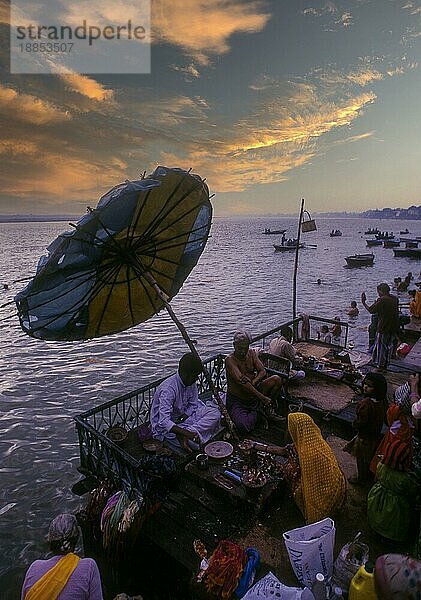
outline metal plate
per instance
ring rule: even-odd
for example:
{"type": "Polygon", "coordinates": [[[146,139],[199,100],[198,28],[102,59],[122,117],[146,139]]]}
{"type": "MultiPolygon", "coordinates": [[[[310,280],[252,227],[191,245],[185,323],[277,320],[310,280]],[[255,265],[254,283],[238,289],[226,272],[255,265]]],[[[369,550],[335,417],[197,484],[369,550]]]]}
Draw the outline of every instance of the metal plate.
{"type": "Polygon", "coordinates": [[[162,442],[156,440],[148,439],[150,440],[145,440],[142,445],[144,449],[148,452],[155,452],[161,449],[162,447],[162,442]]]}
{"type": "Polygon", "coordinates": [[[211,458],[226,458],[233,453],[233,446],[229,442],[221,441],[215,441],[207,444],[204,449],[205,453],[211,458]]]}

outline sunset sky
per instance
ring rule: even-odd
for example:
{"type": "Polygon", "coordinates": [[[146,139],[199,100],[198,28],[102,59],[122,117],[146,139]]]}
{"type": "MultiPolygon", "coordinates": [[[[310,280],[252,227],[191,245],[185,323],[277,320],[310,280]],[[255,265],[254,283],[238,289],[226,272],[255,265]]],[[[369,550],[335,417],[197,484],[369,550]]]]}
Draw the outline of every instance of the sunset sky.
{"type": "MultiPolygon", "coordinates": [[[[399,208],[421,203],[421,2],[401,0],[255,0],[152,0],[152,74],[128,75],[10,75],[7,45],[9,16],[6,2],[0,1],[2,75],[0,81],[0,214],[84,214],[87,205],[95,206],[100,196],[115,184],[153,170],[158,164],[192,169],[208,181],[216,216],[296,212],[301,196],[313,211],[357,211],[388,206],[399,208]]],[[[101,0],[103,18],[119,9],[124,16],[137,3],[133,0],[101,0]]]]}

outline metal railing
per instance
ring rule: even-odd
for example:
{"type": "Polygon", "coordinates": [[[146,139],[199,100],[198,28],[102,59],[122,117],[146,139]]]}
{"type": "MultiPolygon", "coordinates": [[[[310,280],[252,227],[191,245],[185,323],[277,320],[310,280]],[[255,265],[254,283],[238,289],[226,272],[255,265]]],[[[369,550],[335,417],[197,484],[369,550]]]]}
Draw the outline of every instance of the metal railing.
{"type": "MultiPolygon", "coordinates": [[[[106,436],[107,429],[116,426],[122,426],[128,431],[149,423],[151,405],[156,388],[166,378],[161,378],[132,392],[128,393],[79,415],[75,419],[80,449],[80,471],[100,481],[107,479],[114,481],[127,492],[134,490],[143,495],[148,495],[150,476],[143,470],[142,463],[106,436]]],[[[226,390],[225,357],[222,353],[204,361],[218,392],[226,390]]],[[[286,325],[293,327],[294,339],[298,339],[298,331],[301,318],[296,318],[280,325],[254,338],[252,342],[262,342],[263,349],[271,338],[280,332],[281,328],[286,325]]],[[[205,377],[201,375],[198,381],[199,394],[205,401],[212,396],[205,377]]],[[[314,323],[337,324],[336,320],[310,316],[310,342],[317,339],[311,335],[315,330],[314,323]]],[[[340,322],[344,339],[344,346],[346,346],[348,337],[348,323],[340,322]]]]}
{"type": "MultiPolygon", "coordinates": [[[[161,378],[130,393],[126,394],[83,413],[75,417],[76,427],[79,441],[80,455],[80,471],[100,481],[109,479],[115,482],[128,493],[134,490],[144,496],[148,494],[151,481],[150,474],[144,471],[142,463],[106,436],[107,429],[116,426],[122,426],[128,431],[149,423],[151,405],[156,388],[166,378],[161,378]]],[[[217,355],[204,362],[210,373],[215,386],[219,390],[224,390],[226,385],[223,355],[217,355]]],[[[205,397],[210,395],[206,379],[202,375],[198,382],[199,394],[205,397]]]]}

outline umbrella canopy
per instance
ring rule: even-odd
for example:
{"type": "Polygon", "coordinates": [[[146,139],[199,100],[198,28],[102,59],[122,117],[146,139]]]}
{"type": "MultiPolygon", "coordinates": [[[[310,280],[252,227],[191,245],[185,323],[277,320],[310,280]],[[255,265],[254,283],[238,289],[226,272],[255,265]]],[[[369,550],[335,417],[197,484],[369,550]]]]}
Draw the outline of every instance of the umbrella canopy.
{"type": "Polygon", "coordinates": [[[158,312],[166,305],[165,300],[174,297],[197,262],[204,248],[209,235],[212,213],[208,187],[200,177],[180,169],[158,167],[150,176],[137,181],[128,181],[113,188],[101,198],[96,209],[92,210],[79,221],[73,231],[61,234],[48,248],[49,254],[40,259],[35,277],[15,298],[21,325],[24,331],[33,337],[49,340],[82,340],[120,332],[146,320],[158,312]],[[166,297],[157,293],[156,289],[162,290],[166,297]]]}

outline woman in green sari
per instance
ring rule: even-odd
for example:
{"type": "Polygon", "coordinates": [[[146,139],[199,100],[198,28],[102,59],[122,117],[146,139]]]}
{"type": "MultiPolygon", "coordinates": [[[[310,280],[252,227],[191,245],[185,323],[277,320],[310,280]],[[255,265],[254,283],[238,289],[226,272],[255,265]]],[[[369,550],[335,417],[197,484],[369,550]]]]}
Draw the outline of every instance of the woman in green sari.
{"type": "Polygon", "coordinates": [[[384,537],[399,542],[406,542],[410,536],[411,529],[414,525],[415,511],[415,500],[419,486],[418,482],[410,473],[399,471],[379,462],[376,473],[377,481],[371,489],[368,495],[367,507],[368,519],[371,528],[384,537]]]}

